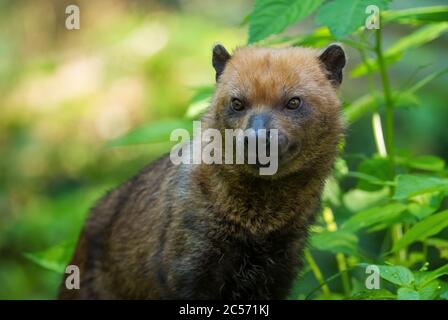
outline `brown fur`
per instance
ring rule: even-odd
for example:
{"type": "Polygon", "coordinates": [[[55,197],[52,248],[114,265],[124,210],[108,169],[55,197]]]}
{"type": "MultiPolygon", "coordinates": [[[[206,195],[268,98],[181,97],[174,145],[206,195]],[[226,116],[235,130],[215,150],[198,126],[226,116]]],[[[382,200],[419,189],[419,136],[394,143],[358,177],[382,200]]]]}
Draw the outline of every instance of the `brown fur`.
{"type": "Polygon", "coordinates": [[[335,90],[337,86],[331,65],[333,60],[323,61],[316,50],[303,48],[271,49],[250,47],[237,50],[228,61],[222,60],[222,69],[216,66],[218,83],[211,106],[202,120],[203,127],[221,130],[228,128],[247,128],[250,116],[264,112],[270,115],[270,128],[278,128],[289,140],[288,150],[280,159],[279,171],[273,176],[260,176],[252,165],[173,165],[167,155],[146,168],[131,180],[106,195],[92,211],[83,230],[71,264],[79,265],[81,272],[81,290],[67,290],[62,282],[59,298],[65,299],[176,299],[256,299],[285,298],[298,271],[300,256],[306,240],[308,227],[313,221],[325,179],[330,172],[337,152],[337,145],[343,132],[339,102],[335,90]],[[242,99],[247,106],[244,112],[235,114],[228,110],[231,97],[242,99]],[[300,96],[304,102],[302,109],[294,111],[284,109],[284,104],[293,96],[300,96]]]}

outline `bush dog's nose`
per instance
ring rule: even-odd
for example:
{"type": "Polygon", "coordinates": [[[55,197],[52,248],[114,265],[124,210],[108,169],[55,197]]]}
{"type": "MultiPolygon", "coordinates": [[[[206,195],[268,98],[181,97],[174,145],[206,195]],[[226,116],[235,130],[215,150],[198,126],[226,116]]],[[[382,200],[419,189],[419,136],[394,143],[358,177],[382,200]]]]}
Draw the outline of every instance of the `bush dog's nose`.
{"type": "Polygon", "coordinates": [[[268,155],[270,151],[269,147],[272,142],[271,139],[276,137],[277,141],[276,147],[277,145],[278,150],[273,150],[274,154],[272,156],[278,155],[279,156],[286,152],[288,148],[289,143],[289,139],[281,128],[271,128],[272,116],[270,113],[259,113],[253,115],[249,118],[248,125],[248,129],[253,129],[253,133],[255,136],[256,141],[255,143],[258,148],[260,142],[261,143],[264,141],[258,141],[258,137],[259,138],[263,129],[265,130],[265,146],[268,150],[268,155]],[[271,135],[271,129],[278,129],[277,135],[271,135]]]}
{"type": "Polygon", "coordinates": [[[251,116],[249,120],[248,127],[254,130],[258,137],[258,131],[262,129],[269,130],[269,126],[271,118],[271,115],[266,113],[258,113],[260,114],[255,114],[251,116]]]}
{"type": "Polygon", "coordinates": [[[266,130],[263,134],[266,140],[265,141],[266,146],[268,146],[270,142],[270,129],[271,115],[267,113],[258,113],[260,114],[255,114],[250,117],[248,123],[248,129],[252,129],[254,131],[255,137],[253,137],[257,139],[257,144],[259,143],[258,139],[262,132],[261,130],[266,130]]]}

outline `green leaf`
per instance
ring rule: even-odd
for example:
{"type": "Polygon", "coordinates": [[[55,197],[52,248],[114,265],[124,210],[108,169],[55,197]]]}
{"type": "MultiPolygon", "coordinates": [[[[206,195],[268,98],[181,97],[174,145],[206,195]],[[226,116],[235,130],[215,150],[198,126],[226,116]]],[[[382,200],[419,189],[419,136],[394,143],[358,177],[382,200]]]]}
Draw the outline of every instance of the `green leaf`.
{"type": "Polygon", "coordinates": [[[204,86],[196,89],[196,92],[190,100],[189,106],[186,112],[185,116],[190,119],[194,119],[199,117],[208,107],[214,92],[214,87],[210,86],[204,86]]]}
{"type": "Polygon", "coordinates": [[[416,277],[416,284],[418,288],[422,288],[426,286],[430,283],[439,278],[445,275],[448,275],[448,264],[429,272],[420,272],[418,273],[418,277],[416,277]]]}
{"type": "Polygon", "coordinates": [[[165,142],[169,142],[171,133],[173,130],[181,128],[185,129],[191,132],[192,130],[192,120],[174,119],[169,120],[162,120],[148,124],[139,128],[135,129],[123,136],[109,142],[107,146],[124,146],[142,144],[147,144],[165,142]]]}
{"type": "MultiPolygon", "coordinates": [[[[370,114],[377,110],[378,105],[384,105],[384,96],[378,92],[376,99],[374,95],[369,93],[357,99],[344,107],[344,111],[345,117],[350,124],[367,114],[370,114]]],[[[393,96],[395,107],[401,107],[418,106],[418,99],[413,92],[407,91],[394,91],[392,94],[393,96]]]]}
{"type": "Polygon", "coordinates": [[[347,192],[343,196],[343,202],[345,206],[352,212],[356,212],[367,209],[373,206],[378,206],[376,205],[384,204],[389,195],[388,187],[381,190],[373,192],[363,191],[365,190],[354,189],[347,192]]]}
{"type": "Polygon", "coordinates": [[[448,286],[445,286],[444,290],[445,288],[445,290],[440,296],[441,299],[448,300],[448,286]]]}
{"type": "Polygon", "coordinates": [[[419,222],[412,227],[405,233],[401,239],[397,241],[393,247],[392,251],[396,251],[401,249],[417,241],[422,241],[429,237],[437,234],[448,226],[448,210],[446,210],[430,216],[419,222]]]}
{"type": "Polygon", "coordinates": [[[334,0],[323,5],[319,10],[316,17],[317,23],[328,26],[334,36],[339,39],[343,38],[352,33],[365,24],[366,19],[368,16],[365,11],[369,5],[376,5],[382,10],[387,9],[389,0],[334,0]]]}
{"type": "Polygon", "coordinates": [[[310,34],[307,34],[298,38],[295,38],[293,42],[292,43],[293,46],[308,46],[320,48],[323,47],[330,42],[335,40],[335,38],[331,35],[330,31],[327,27],[323,26],[316,29],[310,34]]]}
{"type": "Polygon", "coordinates": [[[25,253],[24,252],[24,256],[31,261],[44,268],[58,273],[63,273],[72,255],[74,250],[75,242],[64,242],[39,252],[25,253]]]}
{"type": "Polygon", "coordinates": [[[250,16],[251,18],[251,13],[250,13],[246,15],[242,20],[239,25],[241,27],[242,27],[248,24],[249,22],[250,16]]]}
{"type": "Polygon", "coordinates": [[[418,292],[412,289],[404,287],[400,288],[399,288],[397,292],[397,300],[420,300],[420,296],[418,292]]]}
{"type": "Polygon", "coordinates": [[[398,217],[400,217],[401,213],[405,211],[407,207],[406,205],[399,203],[393,203],[384,206],[374,207],[360,212],[351,217],[342,225],[342,229],[353,232],[362,229],[367,228],[379,223],[385,223],[389,221],[391,224],[395,223],[398,217]]]}
{"type": "MultiPolygon", "coordinates": [[[[389,48],[384,52],[384,56],[386,64],[390,64],[398,61],[402,54],[407,51],[414,49],[437,38],[445,32],[448,31],[448,22],[441,23],[438,23],[425,26],[415,31],[409,35],[401,38],[397,41],[389,48]]],[[[363,63],[354,68],[351,73],[352,77],[358,77],[366,74],[369,68],[363,63]]],[[[368,59],[367,62],[369,64],[372,71],[378,71],[378,64],[376,59],[368,59]]]]}
{"type": "Polygon", "coordinates": [[[352,177],[357,178],[361,180],[363,180],[373,185],[377,185],[381,187],[388,186],[394,186],[394,182],[390,181],[385,181],[380,179],[376,177],[365,173],[354,171],[350,171],[345,175],[348,177],[352,177]]]}
{"type": "Polygon", "coordinates": [[[329,177],[326,182],[322,196],[323,201],[328,201],[331,205],[335,206],[339,206],[340,204],[340,197],[341,191],[337,180],[333,177],[329,177]]]}
{"type": "Polygon", "coordinates": [[[381,278],[382,278],[394,284],[401,286],[409,286],[415,281],[413,273],[407,268],[402,266],[397,266],[379,265],[380,274],[381,278]]]}
{"type": "Polygon", "coordinates": [[[438,192],[432,193],[427,193],[410,198],[411,202],[408,205],[408,211],[414,216],[421,220],[425,218],[438,210],[446,194],[438,192]]]}
{"type": "Polygon", "coordinates": [[[440,171],[444,170],[445,165],[445,161],[442,159],[438,157],[431,155],[424,155],[426,156],[422,156],[402,159],[397,159],[397,160],[406,165],[412,168],[417,169],[429,171],[440,171]]]}
{"type": "Polygon", "coordinates": [[[354,294],[350,297],[351,299],[362,300],[385,300],[396,299],[396,295],[385,289],[374,289],[372,290],[368,290],[360,291],[354,294]]]}
{"type": "Polygon", "coordinates": [[[212,96],[214,92],[214,86],[202,86],[200,87],[194,88],[195,92],[193,96],[190,100],[190,104],[207,99],[210,99],[212,96]]]}
{"type": "Polygon", "coordinates": [[[352,233],[342,230],[338,230],[333,232],[327,231],[321,233],[313,234],[311,238],[311,246],[319,250],[328,251],[334,253],[342,253],[354,255],[357,255],[358,238],[352,233]]]}
{"type": "Polygon", "coordinates": [[[401,38],[392,46],[386,51],[386,56],[401,53],[418,47],[437,38],[441,35],[448,30],[448,22],[442,22],[444,23],[439,23],[425,26],[419,29],[407,36],[401,38]]]}
{"type": "MultiPolygon", "coordinates": [[[[369,58],[364,62],[354,67],[351,72],[351,77],[355,78],[366,75],[367,73],[371,72],[375,72],[379,70],[379,66],[377,60],[373,58],[369,58]]],[[[403,53],[395,53],[394,55],[390,54],[389,53],[388,55],[386,50],[383,55],[384,55],[384,61],[386,66],[393,64],[401,60],[403,53]]]]}
{"type": "Polygon", "coordinates": [[[443,289],[442,282],[438,280],[435,280],[428,283],[424,286],[418,289],[417,291],[419,294],[420,300],[433,300],[437,298],[443,291],[443,289]]]}
{"type": "Polygon", "coordinates": [[[437,22],[448,21],[448,6],[433,6],[429,7],[422,7],[406,9],[402,10],[386,11],[382,13],[382,23],[395,22],[406,23],[429,22],[437,22]]]}
{"type": "Polygon", "coordinates": [[[190,104],[185,114],[185,117],[192,119],[198,119],[207,109],[210,104],[210,100],[208,99],[203,99],[205,100],[198,101],[192,104],[190,104]]]}
{"type": "Polygon", "coordinates": [[[411,87],[404,92],[408,93],[414,93],[416,92],[429,83],[433,80],[447,73],[448,71],[448,67],[432,73],[428,75],[422,79],[418,81],[411,87]]]}
{"type": "Polygon", "coordinates": [[[307,46],[316,48],[320,48],[325,47],[329,43],[335,41],[335,38],[331,34],[328,28],[324,26],[317,28],[311,33],[308,33],[303,35],[283,36],[278,36],[263,40],[263,46],[272,46],[280,44],[291,46],[307,46]]]}
{"type": "Polygon", "coordinates": [[[397,107],[406,107],[419,106],[420,102],[418,98],[413,92],[407,91],[393,91],[393,95],[392,97],[394,101],[394,106],[397,107]]]}
{"type": "MultiPolygon", "coordinates": [[[[374,158],[372,159],[367,159],[361,162],[358,167],[357,171],[371,176],[381,181],[388,181],[388,176],[389,161],[384,158],[374,158]]],[[[365,179],[359,179],[357,184],[357,188],[368,191],[374,191],[378,190],[383,187],[377,183],[372,183],[365,179]]]]}
{"type": "Polygon", "coordinates": [[[421,220],[429,216],[436,211],[437,211],[438,208],[434,208],[430,206],[416,203],[410,203],[408,206],[408,211],[414,216],[420,220],[421,220]]]}
{"type": "Polygon", "coordinates": [[[280,33],[288,26],[306,17],[318,8],[324,0],[256,0],[253,11],[249,18],[249,37],[248,42],[253,43],[262,40],[271,35],[280,33]]]}
{"type": "Polygon", "coordinates": [[[343,110],[345,118],[349,123],[353,123],[364,115],[373,112],[376,108],[376,103],[374,95],[370,94],[365,95],[360,97],[351,103],[345,106],[343,110]]]}
{"type": "Polygon", "coordinates": [[[396,179],[396,188],[394,196],[394,199],[401,200],[409,198],[418,195],[426,193],[441,191],[448,191],[448,179],[444,179],[436,177],[431,176],[409,175],[398,175],[396,179]]]}

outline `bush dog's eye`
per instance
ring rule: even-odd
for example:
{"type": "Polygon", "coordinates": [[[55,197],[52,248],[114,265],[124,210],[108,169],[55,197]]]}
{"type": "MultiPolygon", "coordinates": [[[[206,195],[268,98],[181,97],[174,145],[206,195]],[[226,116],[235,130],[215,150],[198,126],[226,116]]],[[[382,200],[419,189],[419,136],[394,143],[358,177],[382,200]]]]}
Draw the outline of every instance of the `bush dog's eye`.
{"type": "Polygon", "coordinates": [[[293,110],[299,108],[302,104],[302,100],[300,98],[296,97],[295,97],[289,100],[286,106],[289,109],[293,110]]]}
{"type": "Polygon", "coordinates": [[[242,101],[236,98],[233,98],[231,101],[231,106],[233,110],[238,111],[242,111],[244,109],[244,105],[243,105],[242,101]]]}

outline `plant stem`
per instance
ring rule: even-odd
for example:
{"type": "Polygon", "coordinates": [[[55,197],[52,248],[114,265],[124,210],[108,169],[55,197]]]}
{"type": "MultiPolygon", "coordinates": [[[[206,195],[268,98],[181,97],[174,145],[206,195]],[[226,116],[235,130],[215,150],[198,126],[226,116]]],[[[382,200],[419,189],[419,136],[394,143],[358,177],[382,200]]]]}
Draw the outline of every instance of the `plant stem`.
{"type": "MultiPolygon", "coordinates": [[[[380,105],[374,80],[373,76],[373,72],[364,49],[363,47],[359,47],[358,50],[360,54],[362,62],[365,64],[368,71],[367,76],[369,88],[370,93],[374,96],[377,111],[373,113],[372,118],[372,127],[376,145],[378,153],[382,157],[387,157],[387,151],[385,145],[383,131],[381,123],[381,119],[380,115],[378,111],[380,109],[380,105]]],[[[365,38],[361,38],[366,42],[365,38]]]]}
{"type": "Polygon", "coordinates": [[[382,129],[381,118],[378,112],[375,112],[372,116],[372,125],[374,133],[375,141],[378,152],[380,156],[380,157],[385,158],[387,157],[387,152],[384,140],[383,131],[382,129]]]}
{"type": "MultiPolygon", "coordinates": [[[[394,101],[392,97],[391,89],[386,65],[383,54],[382,47],[382,39],[381,28],[376,30],[375,52],[376,52],[383,91],[385,103],[386,123],[386,143],[389,162],[391,179],[395,179],[395,161],[394,138],[394,101]]],[[[395,243],[403,236],[403,227],[400,223],[393,226],[391,231],[393,243],[395,243]]],[[[397,254],[397,259],[400,263],[406,259],[406,249],[401,249],[397,254]]],[[[391,193],[392,195],[394,191],[394,187],[390,187],[391,193]]]]}
{"type": "Polygon", "coordinates": [[[350,282],[349,275],[347,272],[347,266],[346,259],[343,253],[337,253],[336,255],[336,259],[338,267],[338,270],[342,273],[341,275],[341,279],[344,292],[347,296],[350,295],[351,290],[350,287],[350,282]]]}
{"type": "Polygon", "coordinates": [[[375,50],[377,57],[379,69],[383,91],[385,103],[386,119],[386,144],[388,156],[390,167],[390,174],[391,178],[395,178],[395,161],[394,138],[394,102],[392,97],[390,84],[386,66],[382,50],[382,43],[381,28],[376,30],[376,35],[375,50]]]}
{"type": "MultiPolygon", "coordinates": [[[[392,240],[394,244],[403,237],[403,228],[402,224],[396,224],[392,226],[392,231],[391,229],[392,235],[392,240]]],[[[397,252],[397,258],[398,262],[402,262],[406,260],[406,254],[407,256],[406,249],[402,249],[397,252]]]]}
{"type": "MultiPolygon", "coordinates": [[[[346,295],[350,295],[350,280],[349,275],[347,271],[347,265],[345,257],[343,253],[337,253],[336,258],[338,269],[341,273],[341,279],[343,288],[346,295]]],[[[334,233],[337,229],[337,225],[334,219],[334,215],[330,207],[325,207],[323,213],[323,218],[327,225],[327,230],[334,233]]]]}
{"type": "Polygon", "coordinates": [[[326,284],[321,272],[317,264],[311,254],[308,248],[304,250],[304,255],[306,260],[310,267],[314,275],[322,289],[322,290],[325,295],[330,295],[331,293],[329,288],[327,284],[326,284]]]}

